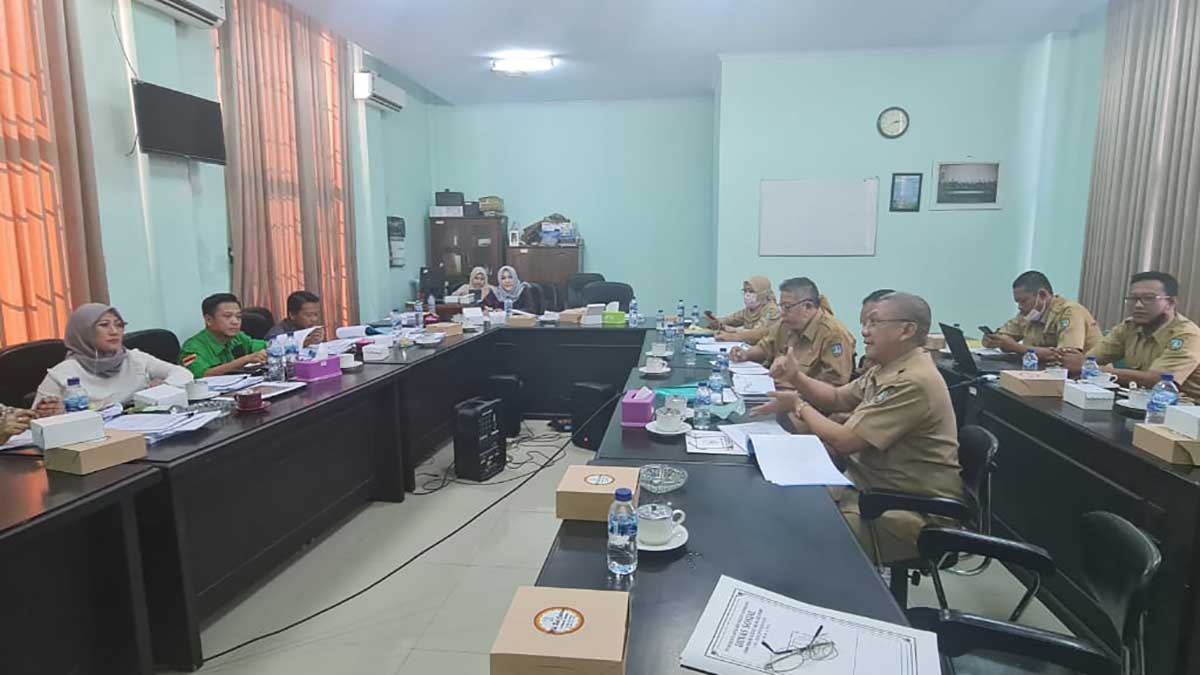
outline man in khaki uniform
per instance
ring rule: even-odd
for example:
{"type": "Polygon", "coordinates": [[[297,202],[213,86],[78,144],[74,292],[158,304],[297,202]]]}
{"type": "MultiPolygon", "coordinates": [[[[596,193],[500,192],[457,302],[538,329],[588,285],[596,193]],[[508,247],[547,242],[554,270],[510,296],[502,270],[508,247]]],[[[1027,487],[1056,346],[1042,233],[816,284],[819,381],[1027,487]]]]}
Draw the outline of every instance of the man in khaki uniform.
{"type": "MultiPolygon", "coordinates": [[[[1182,394],[1196,401],[1200,401],[1200,375],[1196,372],[1200,361],[1200,327],[1177,312],[1176,300],[1178,291],[1178,281],[1170,274],[1150,271],[1132,275],[1129,295],[1124,299],[1132,314],[1115,328],[1087,355],[1096,357],[1103,370],[1114,373],[1123,386],[1135,381],[1141,388],[1151,388],[1159,382],[1163,374],[1172,374],[1182,394]],[[1122,364],[1119,369],[1111,364],[1122,364]]],[[[1064,357],[1064,364],[1075,374],[1082,368],[1084,356],[1064,357]]]]}
{"type": "Polygon", "coordinates": [[[773,392],[773,401],[752,411],[756,416],[792,410],[810,432],[821,438],[832,458],[845,464],[844,472],[855,487],[830,489],[848,525],[868,553],[880,564],[917,557],[916,539],[923,526],[944,521],[910,512],[892,511],[869,523],[862,522],[858,506],[859,491],[875,489],[891,490],[919,496],[962,498],[956,419],[946,385],[924,347],[932,315],[924,300],[908,293],[894,293],[881,300],[862,327],[867,356],[878,364],[849,384],[836,387],[801,374],[794,392],[773,392]],[[853,411],[845,424],[834,422],[813,406],[837,412],[853,411]]]}
{"type": "Polygon", "coordinates": [[[751,360],[770,365],[772,375],[782,384],[793,386],[796,374],[801,373],[831,384],[840,385],[849,381],[853,366],[855,343],[854,336],[829,311],[815,283],[804,277],[787,279],[780,286],[780,305],[782,319],[777,328],[748,350],[735,349],[730,355],[733,361],[751,360]]]}
{"type": "Polygon", "coordinates": [[[1022,353],[1033,347],[1041,365],[1059,363],[1064,353],[1087,353],[1099,343],[1102,336],[1097,322],[1088,310],[1078,303],[1054,294],[1050,283],[1045,275],[1037,271],[1027,271],[1018,276],[1012,286],[1013,297],[1019,309],[1018,315],[1006,323],[995,333],[984,336],[983,346],[1002,349],[1007,352],[1022,353]]]}

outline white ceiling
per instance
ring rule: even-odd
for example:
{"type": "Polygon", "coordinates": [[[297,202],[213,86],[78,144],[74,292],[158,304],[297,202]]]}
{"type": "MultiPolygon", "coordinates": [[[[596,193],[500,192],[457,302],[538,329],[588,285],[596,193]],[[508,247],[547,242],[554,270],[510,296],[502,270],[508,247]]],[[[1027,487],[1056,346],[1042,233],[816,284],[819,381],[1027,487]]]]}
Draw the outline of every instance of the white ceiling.
{"type": "Polygon", "coordinates": [[[686,0],[289,0],[444,100],[456,104],[591,99],[625,99],[703,95],[713,90],[718,54],[1029,42],[1048,32],[1073,29],[1081,17],[1107,5],[1107,0],[686,0]],[[491,73],[489,58],[504,50],[543,50],[559,58],[561,64],[551,72],[523,78],[508,78],[491,73]]]}

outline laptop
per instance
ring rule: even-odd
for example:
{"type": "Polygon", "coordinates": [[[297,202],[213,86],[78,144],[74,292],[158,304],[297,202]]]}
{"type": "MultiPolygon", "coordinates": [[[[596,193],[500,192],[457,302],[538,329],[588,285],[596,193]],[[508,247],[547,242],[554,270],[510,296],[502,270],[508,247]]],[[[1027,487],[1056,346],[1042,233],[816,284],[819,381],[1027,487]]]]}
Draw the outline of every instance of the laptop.
{"type": "Polygon", "coordinates": [[[939,326],[958,369],[962,374],[975,378],[983,375],[998,374],[999,370],[982,370],[978,367],[977,362],[968,345],[961,329],[940,322],[939,326]]]}

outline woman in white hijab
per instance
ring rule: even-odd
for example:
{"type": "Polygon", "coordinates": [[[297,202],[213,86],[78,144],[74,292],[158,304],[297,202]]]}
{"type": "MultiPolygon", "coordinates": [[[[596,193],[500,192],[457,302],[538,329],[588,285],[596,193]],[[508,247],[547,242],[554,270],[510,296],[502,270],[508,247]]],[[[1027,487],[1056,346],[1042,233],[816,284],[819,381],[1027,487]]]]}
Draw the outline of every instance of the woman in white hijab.
{"type": "Polygon", "coordinates": [[[487,272],[485,268],[481,266],[477,266],[472,269],[467,283],[462,285],[455,291],[454,295],[459,296],[464,296],[469,295],[474,291],[478,291],[480,300],[487,297],[491,292],[491,287],[488,281],[487,272]]]}
{"type": "Polygon", "coordinates": [[[88,395],[91,408],[98,409],[128,402],[136,392],[159,383],[182,387],[193,379],[191,372],[184,368],[161,360],[138,350],[126,350],[123,344],[125,321],[114,307],[98,303],[88,303],[77,308],[68,320],[64,341],[67,349],[66,359],[49,370],[38,390],[33,410],[39,418],[63,412],[63,395],[70,379],[78,378],[80,385],[88,395]]]}

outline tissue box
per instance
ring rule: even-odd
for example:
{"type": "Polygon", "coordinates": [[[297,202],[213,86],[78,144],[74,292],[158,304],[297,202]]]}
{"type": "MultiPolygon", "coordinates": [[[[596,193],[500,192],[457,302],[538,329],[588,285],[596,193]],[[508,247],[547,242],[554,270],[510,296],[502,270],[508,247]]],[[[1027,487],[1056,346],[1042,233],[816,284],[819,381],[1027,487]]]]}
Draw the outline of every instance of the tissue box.
{"type": "Polygon", "coordinates": [[[1053,377],[1042,371],[1009,370],[1000,372],[999,379],[999,387],[1020,396],[1039,397],[1062,397],[1064,389],[1064,379],[1053,377]]]}
{"type": "Polygon", "coordinates": [[[52,448],[47,448],[44,452],[44,463],[47,470],[83,475],[135,460],[147,457],[145,437],[141,433],[111,430],[101,439],[52,448]]]}
{"type": "Polygon", "coordinates": [[[518,588],[503,621],[490,653],[490,675],[526,675],[551,672],[564,675],[616,675],[625,673],[628,641],[629,597],[628,592],[523,586],[518,588]]]}
{"type": "Polygon", "coordinates": [[[580,325],[587,326],[599,326],[603,325],[603,319],[601,314],[584,314],[580,321],[580,325]]]}
{"type": "Polygon", "coordinates": [[[313,382],[340,377],[341,373],[339,358],[334,356],[316,360],[304,360],[296,362],[294,379],[303,382],[313,382]]]}
{"type": "Polygon", "coordinates": [[[1200,406],[1190,405],[1192,406],[1169,406],[1166,411],[1165,422],[1166,426],[1178,434],[1188,438],[1195,439],[1200,438],[1200,406]]]}
{"type": "Polygon", "coordinates": [[[629,390],[624,395],[621,405],[621,426],[641,428],[654,419],[654,405],[655,397],[653,392],[643,396],[638,390],[629,390]]]}
{"type": "Polygon", "coordinates": [[[79,411],[45,418],[36,419],[31,422],[31,432],[33,443],[40,449],[44,451],[49,448],[60,447],[72,444],[97,440],[105,437],[103,419],[99,413],[92,411],[79,411]]]}
{"type": "Polygon", "coordinates": [[[428,332],[442,333],[449,337],[463,334],[463,328],[461,324],[450,322],[438,322],[426,326],[425,329],[428,332]]]}
{"type": "Polygon", "coordinates": [[[939,351],[946,347],[946,341],[944,336],[940,334],[931,334],[927,336],[925,347],[926,349],[932,351],[939,351]]]}
{"type": "Polygon", "coordinates": [[[164,384],[140,391],[134,394],[133,400],[135,408],[142,408],[159,406],[166,407],[177,406],[186,407],[189,401],[185,390],[183,389],[164,384]]]}
{"type": "Polygon", "coordinates": [[[560,519],[607,522],[609,508],[614,500],[615,491],[622,487],[631,489],[634,495],[633,504],[637,505],[639,497],[639,479],[640,469],[636,467],[621,467],[577,465],[568,467],[556,490],[556,517],[560,519]]]}
{"type": "Polygon", "coordinates": [[[515,314],[506,321],[508,326],[517,327],[534,327],[538,324],[538,319],[536,316],[528,315],[519,315],[515,314]]]}
{"type": "Polygon", "coordinates": [[[362,352],[364,362],[376,362],[383,361],[389,358],[392,349],[388,345],[375,344],[363,345],[362,352]]]}
{"type": "Polygon", "coordinates": [[[1138,423],[1135,427],[1133,437],[1134,446],[1172,464],[1195,465],[1200,464],[1200,440],[1192,439],[1175,432],[1165,425],[1138,423]]]}
{"type": "Polygon", "coordinates": [[[602,315],[602,324],[608,326],[624,326],[627,320],[625,312],[617,311],[605,311],[602,315]]]}
{"type": "Polygon", "coordinates": [[[1114,393],[1110,390],[1090,384],[1064,381],[1063,390],[1063,400],[1071,405],[1088,410],[1113,410],[1115,399],[1114,393]]]}

